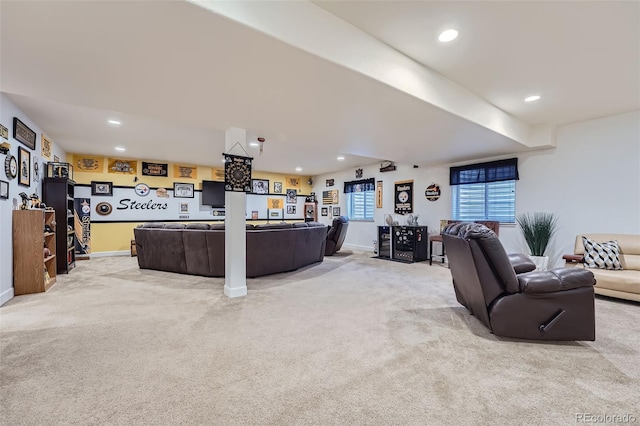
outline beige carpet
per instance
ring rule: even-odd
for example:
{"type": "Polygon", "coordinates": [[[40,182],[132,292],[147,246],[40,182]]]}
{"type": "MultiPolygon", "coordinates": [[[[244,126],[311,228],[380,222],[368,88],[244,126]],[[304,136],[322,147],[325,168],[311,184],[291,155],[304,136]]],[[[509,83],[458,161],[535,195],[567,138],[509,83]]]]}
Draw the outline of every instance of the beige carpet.
{"type": "Polygon", "coordinates": [[[320,264],[297,271],[248,281],[249,296],[230,300],[223,295],[224,280],[139,270],[135,257],[98,258],[82,262],[47,293],[17,297],[0,308],[1,353],[0,368],[0,423],[4,425],[101,424],[128,425],[210,424],[215,425],[548,425],[575,424],[577,413],[633,415],[640,424],[640,304],[601,298],[596,299],[597,338],[595,342],[541,343],[496,338],[455,301],[448,268],[424,263],[410,265],[370,258],[370,253],[344,251],[320,264]]]}

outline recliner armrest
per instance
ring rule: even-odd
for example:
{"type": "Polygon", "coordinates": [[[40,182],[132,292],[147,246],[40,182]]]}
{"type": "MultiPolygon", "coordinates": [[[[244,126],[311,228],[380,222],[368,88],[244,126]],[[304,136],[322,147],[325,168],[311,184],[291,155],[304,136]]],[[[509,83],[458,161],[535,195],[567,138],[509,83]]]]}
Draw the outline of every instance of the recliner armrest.
{"type": "Polygon", "coordinates": [[[592,272],[585,269],[573,268],[558,268],[553,270],[543,271],[537,271],[521,274],[517,276],[520,289],[522,293],[547,293],[568,290],[583,287],[593,286],[596,282],[592,272]]]}
{"type": "Polygon", "coordinates": [[[530,272],[536,269],[536,265],[533,263],[529,257],[523,254],[517,253],[508,254],[509,260],[512,265],[515,272],[517,274],[525,273],[530,272]]]}

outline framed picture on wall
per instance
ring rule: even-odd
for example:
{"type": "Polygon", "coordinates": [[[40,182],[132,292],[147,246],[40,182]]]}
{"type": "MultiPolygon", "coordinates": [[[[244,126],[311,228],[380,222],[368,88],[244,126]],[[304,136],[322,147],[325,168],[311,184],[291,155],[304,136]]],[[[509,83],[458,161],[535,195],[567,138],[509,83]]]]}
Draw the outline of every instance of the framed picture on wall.
{"type": "Polygon", "coordinates": [[[5,181],[0,181],[0,199],[8,199],[9,197],[9,183],[5,181]]]}
{"type": "Polygon", "coordinates": [[[340,207],[333,207],[333,214],[334,218],[336,216],[340,216],[340,207]]]}
{"type": "Polygon", "coordinates": [[[274,182],[274,193],[282,193],[283,188],[282,183],[283,182],[274,182]]]}
{"type": "Polygon", "coordinates": [[[328,216],[328,208],[326,207],[322,207],[321,210],[321,216],[328,216]]]}
{"type": "Polygon", "coordinates": [[[107,182],[91,181],[91,195],[96,196],[113,196],[113,186],[112,182],[107,182]]]}
{"type": "Polygon", "coordinates": [[[25,186],[29,186],[31,179],[31,156],[29,151],[20,147],[18,152],[19,174],[19,184],[25,186]]]}
{"type": "Polygon", "coordinates": [[[252,192],[256,194],[268,194],[269,192],[269,180],[261,179],[252,179],[252,192]]]}
{"type": "Polygon", "coordinates": [[[174,198],[194,198],[194,183],[174,183],[174,187],[173,191],[174,195],[174,198]]]}

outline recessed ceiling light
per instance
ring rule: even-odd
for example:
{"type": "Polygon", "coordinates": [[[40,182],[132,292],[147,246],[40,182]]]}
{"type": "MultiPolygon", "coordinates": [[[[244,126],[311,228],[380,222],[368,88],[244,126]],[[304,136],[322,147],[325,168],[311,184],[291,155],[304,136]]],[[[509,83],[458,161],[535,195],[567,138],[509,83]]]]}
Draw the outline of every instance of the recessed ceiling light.
{"type": "Polygon", "coordinates": [[[257,142],[250,142],[249,145],[253,147],[258,147],[259,145],[259,143],[257,142]]]}
{"type": "Polygon", "coordinates": [[[458,31],[454,29],[448,29],[444,31],[439,35],[438,40],[441,42],[449,42],[457,38],[458,35],[458,31]]]}
{"type": "Polygon", "coordinates": [[[338,156],[337,159],[338,161],[342,161],[346,158],[343,156],[338,156]]]}
{"type": "Polygon", "coordinates": [[[118,126],[121,125],[121,121],[113,119],[109,119],[108,122],[110,124],[118,126]]]}
{"type": "Polygon", "coordinates": [[[300,167],[296,167],[296,169],[295,170],[299,172],[300,171],[302,171],[302,168],[300,167]]]}
{"type": "Polygon", "coordinates": [[[123,147],[118,146],[114,148],[116,149],[115,150],[120,152],[124,152],[126,149],[123,147]]]}
{"type": "Polygon", "coordinates": [[[538,100],[542,97],[539,95],[531,95],[524,99],[525,102],[533,102],[538,100]]]}

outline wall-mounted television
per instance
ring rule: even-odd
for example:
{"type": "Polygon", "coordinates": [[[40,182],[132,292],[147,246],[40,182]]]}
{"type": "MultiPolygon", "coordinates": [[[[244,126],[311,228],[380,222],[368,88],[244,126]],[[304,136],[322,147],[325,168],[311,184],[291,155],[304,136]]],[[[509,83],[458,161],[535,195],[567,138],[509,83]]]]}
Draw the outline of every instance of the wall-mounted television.
{"type": "Polygon", "coordinates": [[[211,206],[217,208],[225,208],[225,183],[220,181],[206,181],[202,181],[202,189],[201,204],[211,206]]]}

